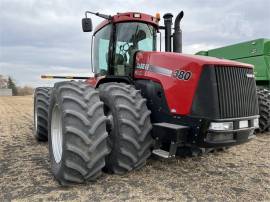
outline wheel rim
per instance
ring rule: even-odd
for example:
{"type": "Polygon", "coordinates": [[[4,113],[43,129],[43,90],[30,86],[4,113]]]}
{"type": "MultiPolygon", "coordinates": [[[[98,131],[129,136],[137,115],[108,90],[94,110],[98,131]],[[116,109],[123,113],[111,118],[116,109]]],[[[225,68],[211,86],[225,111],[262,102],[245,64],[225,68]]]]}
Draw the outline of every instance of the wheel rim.
{"type": "Polygon", "coordinates": [[[35,130],[37,133],[37,110],[35,107],[34,112],[34,124],[35,130]]]}
{"type": "Polygon", "coordinates": [[[62,122],[60,112],[58,105],[55,105],[52,112],[51,125],[51,138],[53,154],[56,163],[58,163],[61,161],[62,155],[62,143],[63,139],[62,134],[62,122]]]}

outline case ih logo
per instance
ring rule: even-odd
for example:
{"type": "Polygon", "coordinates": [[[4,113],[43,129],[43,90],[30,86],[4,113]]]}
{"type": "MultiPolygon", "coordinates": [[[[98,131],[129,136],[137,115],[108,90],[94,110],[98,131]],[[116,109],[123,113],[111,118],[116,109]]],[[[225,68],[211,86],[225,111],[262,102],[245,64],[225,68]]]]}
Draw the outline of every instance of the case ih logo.
{"type": "Polygon", "coordinates": [[[255,77],[254,74],[247,74],[245,75],[249,78],[254,78],[255,77]]]}
{"type": "Polygon", "coordinates": [[[149,64],[139,63],[138,63],[136,67],[136,68],[145,70],[149,70],[149,64]]]}
{"type": "Polygon", "coordinates": [[[172,70],[162,67],[156,66],[154,66],[150,64],[138,63],[136,67],[138,69],[139,69],[143,70],[148,71],[159,74],[166,76],[171,76],[172,74],[172,70]]]}

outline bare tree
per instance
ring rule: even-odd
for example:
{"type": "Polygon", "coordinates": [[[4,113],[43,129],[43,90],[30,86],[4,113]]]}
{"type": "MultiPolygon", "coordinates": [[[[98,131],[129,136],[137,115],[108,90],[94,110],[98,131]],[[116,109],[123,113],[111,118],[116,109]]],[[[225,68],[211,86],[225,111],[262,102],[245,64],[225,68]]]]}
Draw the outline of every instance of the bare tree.
{"type": "Polygon", "coordinates": [[[19,96],[32,95],[34,91],[34,89],[30,86],[26,86],[22,87],[17,87],[18,93],[19,96]]]}
{"type": "Polygon", "coordinates": [[[0,75],[0,88],[7,88],[7,86],[8,80],[2,75],[0,75]]]}

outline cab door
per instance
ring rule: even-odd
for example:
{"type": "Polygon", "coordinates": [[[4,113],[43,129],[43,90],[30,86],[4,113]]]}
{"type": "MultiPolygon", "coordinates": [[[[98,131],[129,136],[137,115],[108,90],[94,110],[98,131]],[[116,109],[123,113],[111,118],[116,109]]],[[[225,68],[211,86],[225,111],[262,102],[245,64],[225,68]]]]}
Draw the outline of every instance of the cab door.
{"type": "Polygon", "coordinates": [[[112,30],[112,26],[113,25],[109,24],[108,25],[104,27],[95,33],[93,37],[92,57],[92,65],[94,72],[96,76],[104,76],[108,74],[109,74],[110,62],[110,53],[111,47],[110,49],[112,30]]]}

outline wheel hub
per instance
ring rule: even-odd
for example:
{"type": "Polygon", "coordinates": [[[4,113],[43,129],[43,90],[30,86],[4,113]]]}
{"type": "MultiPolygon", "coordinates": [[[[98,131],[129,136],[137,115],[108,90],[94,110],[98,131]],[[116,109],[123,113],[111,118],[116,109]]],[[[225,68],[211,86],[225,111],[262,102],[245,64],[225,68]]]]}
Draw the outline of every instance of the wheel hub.
{"type": "Polygon", "coordinates": [[[111,113],[108,115],[107,116],[106,128],[109,133],[110,132],[113,130],[114,125],[113,121],[113,117],[111,113]]]}
{"type": "Polygon", "coordinates": [[[62,130],[62,122],[60,112],[58,105],[55,105],[52,112],[51,127],[51,138],[53,154],[56,163],[58,163],[61,161],[62,155],[62,148],[63,142],[62,144],[63,139],[62,130]]]}
{"type": "Polygon", "coordinates": [[[113,133],[114,127],[114,119],[112,113],[112,112],[109,107],[104,105],[104,113],[107,118],[106,125],[106,129],[108,133],[109,136],[108,141],[109,147],[112,147],[112,144],[111,133],[113,133]]]}

